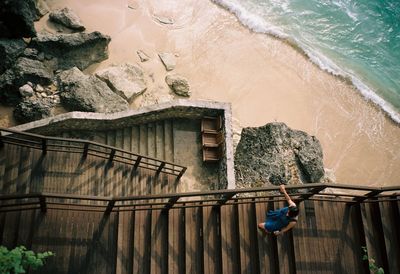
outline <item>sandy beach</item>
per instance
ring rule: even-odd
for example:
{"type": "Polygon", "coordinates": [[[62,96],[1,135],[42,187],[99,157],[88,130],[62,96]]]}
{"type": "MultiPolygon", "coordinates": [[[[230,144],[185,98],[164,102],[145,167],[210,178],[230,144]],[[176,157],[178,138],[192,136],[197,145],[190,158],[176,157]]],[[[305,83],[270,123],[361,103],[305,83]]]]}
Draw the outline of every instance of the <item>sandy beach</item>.
{"type": "MultiPolygon", "coordinates": [[[[235,121],[243,127],[258,126],[275,121],[284,122],[291,128],[305,131],[319,139],[323,147],[325,167],[331,170],[338,183],[377,186],[398,185],[400,176],[400,127],[391,120],[380,110],[364,99],[355,88],[340,79],[321,70],[298,51],[280,40],[266,35],[256,34],[241,25],[232,14],[209,1],[181,0],[65,0],[61,1],[51,0],[47,2],[51,9],[68,6],[74,10],[79,16],[89,32],[96,30],[111,36],[112,40],[109,46],[109,59],[86,70],[88,74],[114,63],[132,62],[140,64],[148,74],[149,86],[146,96],[154,95],[159,100],[169,100],[173,98],[164,80],[167,72],[156,54],[163,52],[175,53],[177,57],[177,65],[173,72],[183,75],[189,80],[193,99],[198,99],[231,102],[235,121]],[[144,50],[151,58],[148,62],[140,63],[136,50],[144,50]],[[158,18],[168,18],[173,20],[174,24],[164,24],[159,22],[158,18]]],[[[35,26],[39,29],[52,29],[47,20],[48,14],[35,26]]],[[[132,102],[132,109],[141,105],[141,98],[132,102]]],[[[10,113],[8,109],[2,108],[2,120],[5,113],[10,113]]]]}

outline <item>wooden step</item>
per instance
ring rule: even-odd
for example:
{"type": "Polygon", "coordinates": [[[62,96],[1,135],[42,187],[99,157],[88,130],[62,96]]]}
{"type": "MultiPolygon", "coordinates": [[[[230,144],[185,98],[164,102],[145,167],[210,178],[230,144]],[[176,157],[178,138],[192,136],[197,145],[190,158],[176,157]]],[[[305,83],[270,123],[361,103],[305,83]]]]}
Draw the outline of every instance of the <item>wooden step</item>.
{"type": "Polygon", "coordinates": [[[168,213],[168,273],[185,273],[185,260],[186,256],[185,247],[185,209],[171,209],[168,213]]]}
{"type": "MultiPolygon", "coordinates": [[[[264,273],[266,274],[271,273],[271,274],[278,273],[279,269],[278,261],[276,237],[270,234],[267,234],[261,230],[258,230],[257,235],[257,241],[259,261],[259,271],[261,274],[264,273]]],[[[264,223],[266,219],[266,214],[269,210],[273,210],[273,202],[266,202],[260,203],[256,203],[255,205],[257,225],[260,223],[264,223]]]]}
{"type": "Polygon", "coordinates": [[[150,272],[156,274],[163,273],[167,273],[168,261],[168,215],[167,213],[160,210],[152,210],[151,231],[151,251],[150,272]]]}
{"type": "Polygon", "coordinates": [[[174,137],[173,128],[173,121],[171,120],[165,120],[164,123],[164,150],[165,160],[170,162],[174,162],[174,146],[173,135],[174,137]]]}
{"type": "MultiPolygon", "coordinates": [[[[277,247],[279,263],[279,273],[283,274],[296,273],[295,266],[295,260],[294,253],[293,240],[292,231],[289,231],[277,237],[277,247]]],[[[276,202],[274,205],[275,209],[280,208],[287,206],[287,204],[283,202],[276,202]]]]}
{"type": "Polygon", "coordinates": [[[386,256],[388,260],[388,270],[384,273],[396,273],[400,268],[400,236],[399,232],[400,222],[400,214],[398,205],[398,201],[385,201],[379,203],[380,214],[383,232],[383,236],[386,250],[386,256]]]}
{"type": "Polygon", "coordinates": [[[202,213],[201,208],[186,208],[185,211],[185,268],[185,273],[204,273],[203,258],[203,240],[202,217],[202,213]]]}
{"type": "Polygon", "coordinates": [[[118,228],[117,251],[116,274],[128,274],[132,273],[132,261],[134,241],[134,236],[133,232],[135,223],[134,222],[134,211],[120,211],[118,214],[118,228]]]}
{"type": "Polygon", "coordinates": [[[203,207],[203,236],[204,258],[204,273],[222,273],[221,243],[220,224],[220,209],[211,207],[203,207]]]}
{"type": "Polygon", "coordinates": [[[239,233],[238,216],[237,205],[225,205],[221,207],[221,240],[222,262],[222,273],[240,273],[241,268],[240,257],[239,233]]]}
{"type": "Polygon", "coordinates": [[[387,273],[388,265],[388,259],[386,256],[386,249],[381,217],[379,203],[364,203],[360,206],[361,208],[361,213],[366,245],[368,252],[369,258],[373,258],[378,266],[384,267],[384,269],[387,273]]]}
{"type": "Polygon", "coordinates": [[[243,204],[239,204],[238,207],[239,238],[240,252],[240,259],[241,273],[258,273],[259,269],[259,263],[257,243],[257,235],[258,231],[256,221],[254,204],[250,203],[243,204]]]}
{"type": "Polygon", "coordinates": [[[150,269],[151,249],[150,247],[151,243],[151,211],[145,210],[135,212],[134,240],[133,251],[133,273],[150,273],[150,269]]]}

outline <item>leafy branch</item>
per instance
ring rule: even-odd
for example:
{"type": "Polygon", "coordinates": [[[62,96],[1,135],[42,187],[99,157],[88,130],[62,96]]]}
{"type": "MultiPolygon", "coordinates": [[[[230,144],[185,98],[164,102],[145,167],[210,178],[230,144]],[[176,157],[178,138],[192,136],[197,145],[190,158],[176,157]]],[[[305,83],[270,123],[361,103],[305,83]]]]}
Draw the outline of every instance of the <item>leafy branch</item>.
{"type": "Polygon", "coordinates": [[[382,267],[378,267],[375,263],[375,260],[371,258],[368,257],[367,248],[364,246],[362,247],[363,253],[362,259],[368,261],[369,269],[375,274],[384,274],[384,271],[382,267]]]}
{"type": "Polygon", "coordinates": [[[47,258],[55,255],[53,252],[49,251],[41,253],[35,253],[31,250],[27,250],[24,246],[20,246],[10,250],[3,246],[0,246],[0,273],[9,274],[13,273],[17,274],[22,273],[26,273],[26,271],[30,266],[34,270],[44,265],[44,263],[47,258]]]}

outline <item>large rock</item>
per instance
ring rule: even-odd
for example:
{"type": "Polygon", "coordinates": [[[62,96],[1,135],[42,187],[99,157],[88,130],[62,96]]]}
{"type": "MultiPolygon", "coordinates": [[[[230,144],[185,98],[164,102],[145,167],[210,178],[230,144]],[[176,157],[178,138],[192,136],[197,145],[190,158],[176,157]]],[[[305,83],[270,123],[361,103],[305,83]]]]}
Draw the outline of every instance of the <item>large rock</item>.
{"type": "Polygon", "coordinates": [[[57,76],[60,90],[62,91],[60,95],[62,105],[69,111],[101,112],[106,113],[128,110],[128,105],[126,101],[115,93],[102,81],[95,76],[86,76],[76,68],[74,68],[63,72],[57,76]]]}
{"type": "Polygon", "coordinates": [[[62,25],[70,29],[78,31],[82,31],[86,29],[85,28],[80,19],[71,8],[65,7],[65,8],[57,10],[51,12],[49,16],[50,20],[54,22],[62,25]]]}
{"type": "Polygon", "coordinates": [[[25,42],[21,39],[8,39],[0,38],[0,74],[1,74],[13,64],[19,55],[23,52],[26,47],[25,42]]]}
{"type": "Polygon", "coordinates": [[[116,93],[129,102],[132,102],[133,99],[144,92],[147,88],[142,68],[137,65],[127,63],[121,65],[109,67],[96,73],[96,74],[101,80],[105,81],[110,88],[116,93]]]}
{"type": "Polygon", "coordinates": [[[283,123],[272,123],[256,128],[244,128],[242,132],[240,141],[235,152],[235,170],[237,182],[247,187],[252,186],[260,186],[266,183],[271,183],[277,185],[281,183],[291,183],[295,184],[304,183],[317,183],[324,176],[323,157],[322,149],[318,140],[314,137],[302,131],[292,130],[283,123]]]}
{"type": "Polygon", "coordinates": [[[0,0],[0,37],[11,38],[34,37],[36,33],[34,26],[34,21],[39,18],[37,14],[36,4],[36,0],[0,0]]]}
{"type": "Polygon", "coordinates": [[[168,85],[174,93],[181,96],[188,97],[190,96],[190,87],[187,79],[177,74],[170,74],[166,76],[165,80],[168,85]]]}
{"type": "Polygon", "coordinates": [[[19,92],[19,88],[28,82],[31,82],[37,84],[46,85],[50,84],[53,78],[53,73],[41,62],[37,60],[34,60],[23,57],[19,57],[13,66],[0,76],[0,100],[8,104],[14,104],[18,103],[21,97],[19,92]]]}
{"type": "Polygon", "coordinates": [[[91,33],[56,34],[46,33],[39,33],[36,37],[32,39],[30,46],[39,50],[40,51],[45,53],[47,59],[56,58],[57,62],[55,70],[60,69],[65,70],[75,66],[82,70],[94,63],[103,61],[108,58],[108,45],[111,39],[109,36],[101,34],[102,33],[96,31],[91,33]]]}
{"type": "Polygon", "coordinates": [[[52,111],[54,106],[53,102],[49,99],[45,98],[29,97],[31,98],[26,98],[16,106],[13,113],[16,120],[21,123],[25,123],[34,121],[46,118],[52,116],[52,111]]]}

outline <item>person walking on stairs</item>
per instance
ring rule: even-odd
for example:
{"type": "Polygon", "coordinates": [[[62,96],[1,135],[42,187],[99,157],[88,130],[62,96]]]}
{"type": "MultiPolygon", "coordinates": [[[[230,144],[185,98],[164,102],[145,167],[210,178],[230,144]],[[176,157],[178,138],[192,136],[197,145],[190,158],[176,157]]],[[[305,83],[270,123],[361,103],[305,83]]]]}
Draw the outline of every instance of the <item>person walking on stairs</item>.
{"type": "Polygon", "coordinates": [[[272,211],[270,209],[266,215],[266,221],[263,223],[259,223],[258,226],[259,229],[267,233],[272,233],[276,236],[280,235],[290,230],[296,225],[298,217],[299,212],[298,208],[287,193],[285,187],[285,185],[281,184],[279,189],[282,194],[284,194],[286,200],[289,206],[279,209],[272,211]]]}

